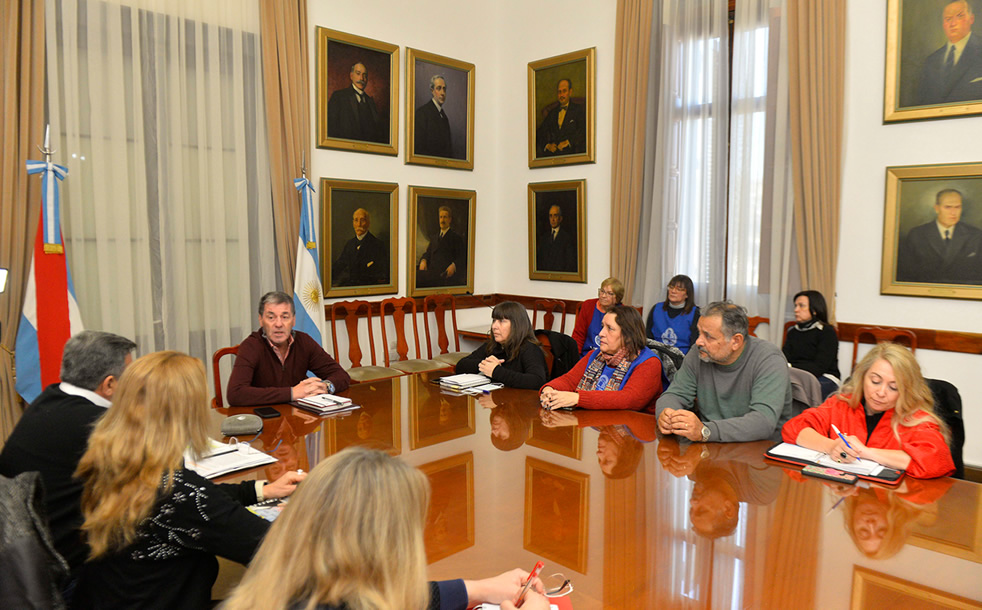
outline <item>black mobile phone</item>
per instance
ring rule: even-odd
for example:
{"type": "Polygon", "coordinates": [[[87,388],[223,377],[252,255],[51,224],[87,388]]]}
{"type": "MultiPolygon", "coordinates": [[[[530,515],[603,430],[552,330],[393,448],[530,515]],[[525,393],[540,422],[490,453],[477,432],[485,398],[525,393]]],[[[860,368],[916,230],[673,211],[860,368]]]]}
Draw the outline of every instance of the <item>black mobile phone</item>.
{"type": "Polygon", "coordinates": [[[280,412],[274,408],[270,407],[261,407],[254,410],[254,414],[264,419],[276,418],[281,416],[280,412]]]}

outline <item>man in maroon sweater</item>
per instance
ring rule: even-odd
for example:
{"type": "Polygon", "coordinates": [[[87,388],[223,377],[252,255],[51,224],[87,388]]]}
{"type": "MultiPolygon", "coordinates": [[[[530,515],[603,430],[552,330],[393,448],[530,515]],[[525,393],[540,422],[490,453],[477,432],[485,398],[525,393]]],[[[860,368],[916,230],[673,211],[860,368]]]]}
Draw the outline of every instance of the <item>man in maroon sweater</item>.
{"type": "Polygon", "coordinates": [[[292,296],[276,291],[265,294],[261,299],[258,307],[260,328],[241,342],[227,386],[227,397],[231,405],[246,406],[285,403],[304,397],[325,393],[336,393],[344,390],[350,385],[350,376],[314,339],[302,332],[294,331],[295,313],[292,296]],[[307,377],[307,371],[313,372],[316,377],[307,377]]]}

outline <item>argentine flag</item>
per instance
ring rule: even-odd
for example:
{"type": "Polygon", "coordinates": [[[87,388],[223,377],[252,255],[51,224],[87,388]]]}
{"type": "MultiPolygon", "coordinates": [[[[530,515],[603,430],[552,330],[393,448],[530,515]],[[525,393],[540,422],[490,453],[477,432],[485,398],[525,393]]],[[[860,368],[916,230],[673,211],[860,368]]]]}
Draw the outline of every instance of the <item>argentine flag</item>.
{"type": "Polygon", "coordinates": [[[301,194],[302,204],[295,275],[295,283],[293,296],[296,313],[295,329],[306,333],[323,346],[325,314],[322,298],[322,285],[320,277],[318,249],[314,223],[312,196],[314,190],[307,178],[294,179],[295,186],[301,194]]]}

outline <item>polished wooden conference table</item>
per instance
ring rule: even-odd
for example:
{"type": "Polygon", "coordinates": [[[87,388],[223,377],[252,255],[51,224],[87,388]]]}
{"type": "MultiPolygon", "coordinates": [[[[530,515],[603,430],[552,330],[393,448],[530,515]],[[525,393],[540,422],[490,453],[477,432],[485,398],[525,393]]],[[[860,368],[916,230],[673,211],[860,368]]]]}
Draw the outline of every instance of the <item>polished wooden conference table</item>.
{"type": "MultiPolygon", "coordinates": [[[[529,570],[539,558],[546,562],[545,575],[561,574],[573,582],[573,608],[982,608],[982,485],[953,479],[921,481],[908,478],[894,489],[875,485],[839,489],[763,458],[768,442],[736,444],[692,444],[658,436],[653,416],[630,412],[540,411],[535,391],[501,389],[479,398],[445,393],[429,380],[446,373],[426,373],[353,386],[345,393],[363,408],[343,417],[322,418],[288,405],[276,407],[283,416],[268,420],[253,444],[280,459],[258,476],[273,479],[289,468],[309,470],[323,459],[351,445],[366,445],[397,455],[428,473],[433,491],[425,535],[430,579],[483,578],[517,566],[529,570]]],[[[221,415],[249,412],[251,408],[220,409],[221,415]]]]}

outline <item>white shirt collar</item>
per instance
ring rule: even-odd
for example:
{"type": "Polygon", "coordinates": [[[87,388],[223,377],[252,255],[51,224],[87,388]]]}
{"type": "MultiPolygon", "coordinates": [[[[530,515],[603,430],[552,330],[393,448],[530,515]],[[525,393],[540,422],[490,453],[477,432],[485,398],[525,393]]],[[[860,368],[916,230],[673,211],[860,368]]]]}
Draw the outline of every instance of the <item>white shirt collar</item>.
{"type": "Polygon", "coordinates": [[[111,406],[111,402],[104,397],[90,390],[82,388],[66,382],[59,383],[59,389],[66,394],[85,398],[97,406],[108,408],[111,406]]]}
{"type": "Polygon", "coordinates": [[[947,59],[947,55],[951,46],[955,48],[954,63],[957,64],[972,34],[970,33],[955,43],[948,42],[945,51],[945,60],[947,59]]]}
{"type": "Polygon", "coordinates": [[[442,112],[442,106],[434,99],[436,98],[432,98],[432,101],[438,110],[442,112]]]}
{"type": "Polygon", "coordinates": [[[363,90],[358,89],[353,83],[352,85],[351,84],[352,88],[359,96],[367,96],[367,93],[363,90]]]}
{"type": "Polygon", "coordinates": [[[958,223],[953,224],[949,227],[944,227],[940,222],[936,221],[936,225],[940,236],[943,240],[945,237],[945,230],[949,231],[949,237],[953,237],[955,228],[958,223]]]}

